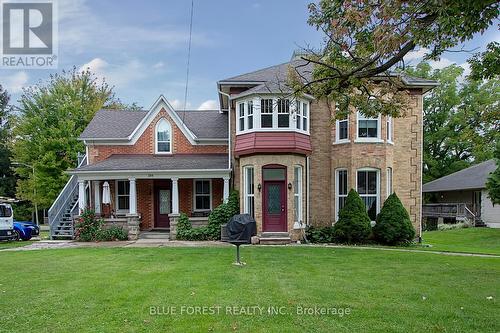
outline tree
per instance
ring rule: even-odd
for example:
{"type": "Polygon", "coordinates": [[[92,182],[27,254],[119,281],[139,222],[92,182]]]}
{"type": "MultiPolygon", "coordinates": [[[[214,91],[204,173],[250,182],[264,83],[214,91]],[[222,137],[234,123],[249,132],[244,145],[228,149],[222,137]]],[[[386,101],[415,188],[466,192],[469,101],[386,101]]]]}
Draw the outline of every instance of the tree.
{"type": "Polygon", "coordinates": [[[498,16],[498,2],[493,0],[477,0],[473,1],[453,0],[390,0],[384,1],[362,0],[322,0],[317,4],[312,2],[309,6],[310,15],[308,23],[324,34],[324,45],[320,51],[308,50],[308,54],[302,57],[306,64],[314,64],[311,80],[306,81],[297,68],[306,65],[302,63],[290,71],[290,84],[296,93],[306,92],[335,102],[339,108],[336,117],[343,118],[354,107],[367,115],[388,114],[394,116],[400,116],[402,110],[406,109],[409,99],[400,79],[391,77],[391,71],[397,65],[402,63],[403,57],[418,46],[430,50],[427,59],[437,59],[445,51],[471,38],[476,33],[486,30],[498,16]]]}
{"type": "Polygon", "coordinates": [[[351,244],[354,243],[362,243],[366,241],[370,234],[371,230],[371,222],[366,210],[366,207],[358,193],[353,189],[351,189],[346,199],[345,206],[340,211],[338,221],[333,226],[333,239],[338,242],[351,244]]]}
{"type": "Polygon", "coordinates": [[[490,174],[486,183],[486,188],[488,192],[488,196],[494,205],[496,204],[500,204],[500,140],[496,146],[495,155],[496,163],[497,167],[495,171],[490,174]]]}
{"type": "Polygon", "coordinates": [[[463,68],[454,65],[438,70],[432,70],[428,63],[422,62],[415,67],[406,69],[408,74],[420,77],[439,81],[439,85],[424,97],[424,121],[423,178],[426,182],[460,170],[476,163],[492,158],[494,147],[500,136],[500,124],[498,120],[499,111],[498,102],[500,91],[500,86],[498,78],[482,81],[474,80],[470,77],[462,82],[463,68]]]}
{"type": "Polygon", "coordinates": [[[9,104],[10,97],[7,91],[0,85],[0,171],[0,196],[14,197],[15,193],[15,187],[16,179],[14,174],[11,169],[11,164],[10,160],[11,154],[8,144],[10,137],[10,127],[9,120],[11,108],[9,104]]]}
{"type": "Polygon", "coordinates": [[[500,43],[496,42],[492,42],[487,45],[486,50],[481,53],[477,53],[471,58],[468,61],[471,67],[471,79],[476,80],[487,79],[491,79],[500,75],[500,43]]]}
{"type": "Polygon", "coordinates": [[[393,245],[411,242],[415,236],[415,231],[410,220],[409,214],[401,202],[396,193],[392,193],[385,201],[381,210],[376,219],[376,224],[373,229],[373,232],[376,240],[382,244],[393,245]]]}
{"type": "Polygon", "coordinates": [[[13,136],[13,157],[15,161],[34,166],[36,178],[35,180],[31,168],[20,166],[15,169],[20,177],[17,183],[17,193],[19,198],[37,202],[40,208],[49,208],[68,179],[68,175],[63,173],[70,168],[74,168],[77,162],[77,152],[84,152],[84,144],[77,139],[96,112],[106,104],[114,102],[114,95],[111,88],[103,81],[98,81],[94,75],[88,71],[79,72],[74,68],[71,72],[64,71],[59,75],[54,75],[45,83],[40,83],[30,88],[24,89],[20,101],[18,116],[14,117],[13,136]],[[38,195],[34,198],[34,186],[38,195]]]}

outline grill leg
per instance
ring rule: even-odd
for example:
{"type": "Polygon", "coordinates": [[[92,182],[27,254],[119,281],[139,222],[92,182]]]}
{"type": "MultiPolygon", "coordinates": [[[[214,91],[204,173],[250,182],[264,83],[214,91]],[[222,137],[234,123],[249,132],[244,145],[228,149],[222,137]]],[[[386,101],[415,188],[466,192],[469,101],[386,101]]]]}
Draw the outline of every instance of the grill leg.
{"type": "Polygon", "coordinates": [[[236,263],[239,265],[241,265],[240,258],[240,245],[236,245],[237,247],[237,254],[236,263]]]}

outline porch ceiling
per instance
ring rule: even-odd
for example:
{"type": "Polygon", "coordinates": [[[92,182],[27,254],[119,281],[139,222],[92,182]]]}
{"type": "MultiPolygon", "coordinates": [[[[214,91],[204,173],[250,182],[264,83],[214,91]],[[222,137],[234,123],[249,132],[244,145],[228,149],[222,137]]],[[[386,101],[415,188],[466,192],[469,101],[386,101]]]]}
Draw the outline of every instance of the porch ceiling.
{"type": "Polygon", "coordinates": [[[221,177],[225,177],[229,174],[228,165],[228,158],[227,154],[178,154],[165,156],[153,155],[125,154],[121,155],[112,155],[108,158],[102,161],[92,164],[83,166],[69,171],[70,174],[77,174],[79,178],[104,179],[118,179],[124,176],[133,176],[137,178],[149,178],[190,177],[197,178],[201,176],[221,177]]]}

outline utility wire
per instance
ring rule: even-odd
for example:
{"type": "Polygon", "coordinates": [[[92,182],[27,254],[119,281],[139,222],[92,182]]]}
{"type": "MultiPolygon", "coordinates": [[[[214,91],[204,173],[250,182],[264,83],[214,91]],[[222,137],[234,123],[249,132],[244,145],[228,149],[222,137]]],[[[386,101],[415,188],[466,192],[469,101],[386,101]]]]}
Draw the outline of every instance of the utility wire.
{"type": "MultiPolygon", "coordinates": [[[[187,59],[186,80],[185,92],[184,97],[184,111],[186,111],[187,103],[188,92],[189,76],[190,64],[191,48],[192,36],[193,16],[194,4],[194,0],[192,0],[191,3],[190,25],[189,34],[188,54],[187,59]]],[[[184,119],[184,114],[183,117],[184,119]]]]}

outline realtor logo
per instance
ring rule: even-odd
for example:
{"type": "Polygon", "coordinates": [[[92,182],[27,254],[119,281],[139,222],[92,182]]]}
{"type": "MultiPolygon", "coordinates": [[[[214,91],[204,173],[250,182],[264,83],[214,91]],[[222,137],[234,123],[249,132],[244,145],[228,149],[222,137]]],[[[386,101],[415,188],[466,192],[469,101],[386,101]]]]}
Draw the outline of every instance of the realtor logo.
{"type": "Polygon", "coordinates": [[[0,67],[5,68],[53,68],[57,67],[56,41],[57,39],[56,19],[57,7],[50,1],[29,2],[17,0],[1,1],[2,37],[2,55],[0,67]]]}

